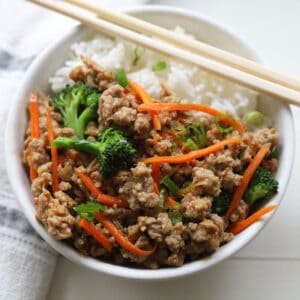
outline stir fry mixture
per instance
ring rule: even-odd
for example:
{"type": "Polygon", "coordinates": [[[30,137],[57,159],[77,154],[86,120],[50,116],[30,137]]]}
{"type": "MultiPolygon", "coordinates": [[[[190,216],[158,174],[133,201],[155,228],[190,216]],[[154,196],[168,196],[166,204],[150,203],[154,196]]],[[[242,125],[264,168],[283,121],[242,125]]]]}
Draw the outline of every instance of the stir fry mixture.
{"type": "Polygon", "coordinates": [[[196,104],[183,104],[163,82],[160,98],[152,99],[143,88],[133,81],[128,80],[124,70],[120,69],[114,74],[102,69],[92,61],[83,57],[81,65],[72,70],[70,77],[75,83],[52,97],[36,94],[31,95],[29,105],[29,125],[26,131],[23,156],[23,161],[30,178],[37,219],[42,223],[53,238],[64,241],[84,255],[117,264],[148,268],[175,266],[209,255],[276,206],[268,206],[258,210],[277,192],[278,184],[274,176],[277,166],[277,154],[278,134],[275,128],[260,127],[263,114],[255,111],[249,112],[245,122],[251,125],[251,131],[238,119],[210,107],[196,104]]]}

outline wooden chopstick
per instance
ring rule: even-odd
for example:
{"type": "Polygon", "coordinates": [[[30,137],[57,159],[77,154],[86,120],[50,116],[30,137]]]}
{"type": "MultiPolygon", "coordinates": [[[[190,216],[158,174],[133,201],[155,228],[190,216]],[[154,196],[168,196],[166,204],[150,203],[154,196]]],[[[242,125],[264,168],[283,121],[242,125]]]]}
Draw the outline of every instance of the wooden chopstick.
{"type": "Polygon", "coordinates": [[[64,1],[75,4],[80,7],[88,10],[97,14],[98,17],[125,27],[130,29],[168,42],[176,46],[222,63],[250,74],[295,90],[300,91],[300,80],[279,73],[263,65],[242,57],[220,49],[209,45],[198,40],[194,40],[188,37],[178,34],[167,29],[128,15],[123,13],[111,10],[89,0],[62,0],[64,1]]]}
{"type": "Polygon", "coordinates": [[[69,4],[60,1],[48,0],[29,0],[32,2],[78,20],[86,25],[107,34],[114,36],[118,36],[149,49],[162,53],[173,58],[182,60],[189,63],[197,66],[207,71],[258,91],[278,98],[283,101],[289,104],[300,105],[300,93],[294,89],[288,88],[277,83],[260,78],[253,75],[211,59],[171,45],[163,41],[154,39],[101,19],[96,17],[93,13],[69,4]]]}

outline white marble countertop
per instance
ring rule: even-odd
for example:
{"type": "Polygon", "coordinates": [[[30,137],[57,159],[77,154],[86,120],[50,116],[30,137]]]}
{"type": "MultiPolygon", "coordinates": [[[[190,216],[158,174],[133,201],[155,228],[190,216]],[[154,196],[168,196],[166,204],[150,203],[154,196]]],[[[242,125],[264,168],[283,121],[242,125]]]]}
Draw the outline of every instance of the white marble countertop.
{"type": "MultiPolygon", "coordinates": [[[[48,299],[52,300],[103,299],[109,300],[114,299],[147,299],[204,299],[208,300],[229,299],[233,300],[238,299],[249,300],[258,299],[281,299],[295,300],[300,298],[300,204],[298,183],[300,179],[300,157],[296,156],[293,173],[285,198],[276,215],[259,236],[235,256],[205,272],[189,277],[168,282],[144,283],[119,279],[94,272],[74,264],[63,258],[59,258],[58,264],[48,299]]],[[[151,1],[156,4],[172,5],[191,9],[214,19],[228,27],[248,41],[258,52],[265,63],[280,71],[300,77],[300,37],[299,33],[300,25],[300,0],[294,0],[223,0],[187,0],[183,1],[169,0],[151,1]]],[[[296,154],[300,151],[300,108],[292,108],[295,119],[296,133],[296,154]]]]}

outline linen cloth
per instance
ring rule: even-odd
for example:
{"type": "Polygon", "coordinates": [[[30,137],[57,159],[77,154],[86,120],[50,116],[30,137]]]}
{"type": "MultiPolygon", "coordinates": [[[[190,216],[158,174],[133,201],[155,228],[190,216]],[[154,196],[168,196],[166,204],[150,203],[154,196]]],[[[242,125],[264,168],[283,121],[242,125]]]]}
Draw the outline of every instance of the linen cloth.
{"type": "MultiPolygon", "coordinates": [[[[74,26],[77,22],[46,10],[22,0],[0,0],[0,94],[1,98],[0,105],[0,122],[1,126],[0,135],[0,262],[0,299],[13,300],[41,300],[46,298],[55,269],[57,255],[35,232],[22,213],[11,190],[5,169],[4,144],[4,130],[10,105],[14,98],[15,92],[20,84],[26,70],[35,57],[50,43],[63,35],[74,26]]],[[[147,1],[137,0],[98,1],[103,5],[117,8],[126,7],[147,1]]]]}

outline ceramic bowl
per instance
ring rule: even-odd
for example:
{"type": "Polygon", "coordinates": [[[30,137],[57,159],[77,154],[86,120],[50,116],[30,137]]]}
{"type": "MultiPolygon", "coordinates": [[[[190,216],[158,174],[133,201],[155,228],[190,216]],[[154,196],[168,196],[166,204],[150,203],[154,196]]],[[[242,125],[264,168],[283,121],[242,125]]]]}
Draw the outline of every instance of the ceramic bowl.
{"type": "MultiPolygon", "coordinates": [[[[164,268],[156,270],[137,269],[124,266],[118,266],[88,257],[83,256],[63,242],[53,239],[36,219],[28,177],[22,165],[21,156],[23,145],[24,134],[27,122],[26,110],[29,93],[33,90],[40,90],[46,93],[49,89],[48,79],[65,60],[71,44],[85,38],[92,31],[79,25],[61,39],[52,44],[49,48],[42,52],[31,66],[21,84],[15,100],[12,105],[6,130],[6,155],[7,169],[11,184],[15,194],[24,213],[33,227],[46,242],[62,255],[75,262],[95,270],[120,277],[143,280],[159,280],[180,277],[204,270],[220,262],[234,254],[255,237],[273,215],[273,212],[235,237],[234,240],[223,246],[207,258],[187,263],[177,268],[164,268]]],[[[257,61],[258,55],[240,38],[215,22],[197,14],[185,10],[159,6],[145,6],[126,11],[130,14],[155,24],[169,28],[173,28],[178,24],[201,40],[212,45],[257,61]]],[[[276,176],[280,184],[279,192],[270,202],[274,204],[279,204],[284,194],[291,173],[291,169],[294,159],[294,142],[295,138],[291,112],[288,106],[268,97],[261,96],[259,100],[259,110],[271,116],[274,126],[278,129],[280,136],[280,156],[278,170],[276,176]]]]}

